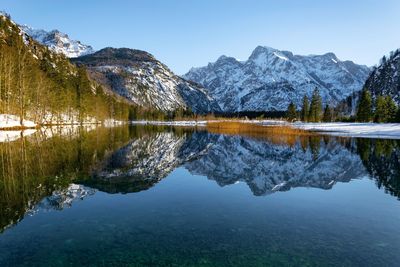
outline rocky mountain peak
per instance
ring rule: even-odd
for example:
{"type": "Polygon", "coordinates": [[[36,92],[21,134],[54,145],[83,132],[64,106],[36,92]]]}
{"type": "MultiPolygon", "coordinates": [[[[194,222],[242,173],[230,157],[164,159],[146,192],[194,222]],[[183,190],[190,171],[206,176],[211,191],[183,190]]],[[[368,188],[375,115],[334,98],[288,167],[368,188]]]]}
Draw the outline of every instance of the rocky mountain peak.
{"type": "Polygon", "coordinates": [[[50,48],[54,52],[63,54],[68,57],[73,58],[93,53],[94,52],[93,48],[89,45],[82,44],[81,42],[76,40],[72,40],[68,35],[57,30],[47,31],[40,29],[35,29],[30,27],[26,25],[19,25],[21,31],[28,35],[38,42],[50,48]]]}
{"type": "Polygon", "coordinates": [[[266,46],[257,46],[246,62],[230,61],[225,57],[219,58],[215,63],[211,63],[204,67],[192,69],[183,77],[200,84],[206,88],[224,110],[228,112],[247,111],[285,111],[288,105],[292,101],[299,106],[304,95],[310,96],[313,90],[318,87],[325,102],[335,103],[345,98],[353,92],[361,89],[370,71],[368,67],[345,61],[340,61],[333,52],[322,55],[311,55],[307,56],[295,55],[289,51],[283,51],[266,46]]]}
{"type": "Polygon", "coordinates": [[[185,109],[189,108],[196,113],[201,113],[216,112],[220,111],[218,104],[213,100],[201,86],[195,83],[189,82],[176,75],[166,66],[149,53],[144,51],[125,48],[114,48],[108,47],[92,54],[73,59],[74,62],[88,67],[95,78],[102,83],[106,83],[110,89],[134,103],[138,105],[158,110],[170,112],[179,109],[185,109]]]}

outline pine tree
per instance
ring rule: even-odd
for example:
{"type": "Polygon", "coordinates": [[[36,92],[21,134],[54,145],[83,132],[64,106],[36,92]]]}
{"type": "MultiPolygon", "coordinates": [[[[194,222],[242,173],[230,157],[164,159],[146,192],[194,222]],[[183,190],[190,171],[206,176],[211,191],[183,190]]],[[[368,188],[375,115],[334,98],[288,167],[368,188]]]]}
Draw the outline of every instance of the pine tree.
{"type": "Polygon", "coordinates": [[[292,101],[288,106],[286,117],[287,117],[288,121],[294,121],[297,117],[297,113],[296,106],[292,101]]]}
{"type": "Polygon", "coordinates": [[[303,122],[307,122],[308,121],[309,109],[309,101],[307,96],[306,94],[303,98],[303,103],[301,111],[301,119],[303,122]]]}
{"type": "Polygon", "coordinates": [[[378,96],[376,101],[375,114],[375,122],[382,123],[392,122],[396,121],[397,106],[396,105],[392,98],[388,95],[386,96],[378,96]]]}
{"type": "Polygon", "coordinates": [[[388,111],[386,107],[386,101],[385,97],[381,96],[378,96],[376,100],[375,107],[375,116],[374,121],[380,123],[386,122],[388,117],[388,111]]]}
{"type": "Polygon", "coordinates": [[[395,122],[396,122],[400,123],[400,106],[397,111],[396,118],[395,117],[395,122]]]}
{"type": "Polygon", "coordinates": [[[309,113],[309,121],[313,122],[317,122],[321,121],[322,105],[322,99],[319,93],[318,87],[317,89],[316,87],[315,89],[312,96],[309,113]]]}
{"type": "Polygon", "coordinates": [[[325,107],[323,117],[323,122],[331,122],[332,120],[332,110],[329,106],[328,103],[325,107]]]}
{"type": "Polygon", "coordinates": [[[356,116],[356,120],[360,122],[369,122],[373,116],[372,115],[372,100],[370,92],[366,89],[363,89],[357,108],[356,116]]]}
{"type": "Polygon", "coordinates": [[[387,95],[385,98],[386,107],[387,111],[387,118],[386,122],[395,122],[396,120],[397,111],[397,107],[391,96],[387,95]]]}

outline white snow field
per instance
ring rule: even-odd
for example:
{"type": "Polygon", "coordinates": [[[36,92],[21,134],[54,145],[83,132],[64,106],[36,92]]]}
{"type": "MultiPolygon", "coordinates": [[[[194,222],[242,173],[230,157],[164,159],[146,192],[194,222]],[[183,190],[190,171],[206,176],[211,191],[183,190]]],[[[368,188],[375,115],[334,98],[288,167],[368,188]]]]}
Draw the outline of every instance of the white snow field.
{"type": "Polygon", "coordinates": [[[292,124],[293,127],[301,129],[313,131],[326,133],[339,136],[361,137],[374,138],[381,138],[400,139],[400,123],[303,123],[297,122],[292,124]]]}

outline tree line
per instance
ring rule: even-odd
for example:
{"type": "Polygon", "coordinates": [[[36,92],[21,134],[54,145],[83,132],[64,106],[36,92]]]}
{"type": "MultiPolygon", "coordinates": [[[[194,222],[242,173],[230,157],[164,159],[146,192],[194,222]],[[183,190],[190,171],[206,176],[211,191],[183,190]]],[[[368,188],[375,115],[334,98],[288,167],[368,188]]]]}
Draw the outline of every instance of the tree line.
{"type": "Polygon", "coordinates": [[[300,111],[298,111],[296,106],[292,101],[289,105],[287,111],[287,116],[286,116],[289,121],[300,120],[304,122],[330,122],[334,120],[334,110],[327,103],[323,109],[323,105],[322,98],[319,92],[318,88],[315,88],[312,95],[310,101],[306,94],[303,98],[302,105],[300,111]]]}
{"type": "Polygon", "coordinates": [[[386,96],[380,95],[376,97],[375,101],[373,101],[370,91],[366,89],[363,89],[358,103],[356,114],[356,120],[360,122],[370,122],[372,121],[380,123],[396,122],[400,122],[400,109],[393,100],[391,96],[387,95],[386,96]]]}
{"type": "MultiPolygon", "coordinates": [[[[389,95],[384,96],[382,95],[378,96],[374,102],[368,89],[363,89],[357,105],[354,121],[361,122],[375,122],[379,123],[400,122],[400,109],[389,95]]],[[[300,120],[304,122],[327,122],[348,120],[348,118],[344,118],[339,115],[339,111],[332,107],[326,102],[324,109],[323,107],[322,100],[318,88],[315,88],[310,101],[306,94],[303,98],[302,105],[300,111],[292,101],[288,106],[286,117],[290,121],[300,120]]]]}

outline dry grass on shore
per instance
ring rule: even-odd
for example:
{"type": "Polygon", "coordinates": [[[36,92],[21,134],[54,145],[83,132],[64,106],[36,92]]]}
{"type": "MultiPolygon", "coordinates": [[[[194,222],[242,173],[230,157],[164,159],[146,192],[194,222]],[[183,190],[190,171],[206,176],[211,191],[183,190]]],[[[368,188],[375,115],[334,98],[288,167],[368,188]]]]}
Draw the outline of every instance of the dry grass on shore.
{"type": "Polygon", "coordinates": [[[236,121],[215,121],[213,122],[207,122],[207,128],[211,131],[222,131],[228,133],[235,134],[250,133],[273,134],[296,135],[309,135],[313,133],[305,130],[294,128],[288,125],[261,125],[253,123],[248,123],[236,121]]]}
{"type": "Polygon", "coordinates": [[[219,122],[207,122],[207,130],[212,133],[219,134],[236,135],[240,135],[254,138],[267,140],[272,142],[276,144],[284,144],[293,145],[302,138],[310,136],[315,135],[315,134],[309,131],[294,128],[288,125],[277,125],[265,126],[253,123],[247,123],[235,121],[223,121],[219,122]]]}

